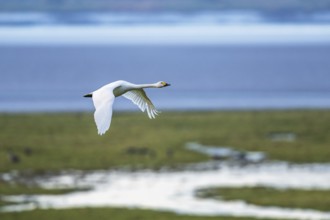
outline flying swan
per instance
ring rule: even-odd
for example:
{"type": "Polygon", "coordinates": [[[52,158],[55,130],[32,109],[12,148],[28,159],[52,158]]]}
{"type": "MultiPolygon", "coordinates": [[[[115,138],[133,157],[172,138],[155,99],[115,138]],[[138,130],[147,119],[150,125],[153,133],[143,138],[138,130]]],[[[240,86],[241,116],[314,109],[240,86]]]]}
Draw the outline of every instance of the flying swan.
{"type": "Polygon", "coordinates": [[[167,83],[162,81],[156,83],[150,84],[134,84],[123,80],[119,80],[108,84],[98,89],[91,93],[84,95],[84,97],[91,97],[93,101],[95,108],[94,117],[98,132],[99,135],[103,135],[110,127],[112,116],[112,107],[115,97],[121,96],[121,95],[130,100],[140,108],[143,113],[146,109],[148,115],[150,119],[154,118],[159,113],[151,101],[148,97],[143,89],[146,88],[162,88],[171,85],[167,83]]]}

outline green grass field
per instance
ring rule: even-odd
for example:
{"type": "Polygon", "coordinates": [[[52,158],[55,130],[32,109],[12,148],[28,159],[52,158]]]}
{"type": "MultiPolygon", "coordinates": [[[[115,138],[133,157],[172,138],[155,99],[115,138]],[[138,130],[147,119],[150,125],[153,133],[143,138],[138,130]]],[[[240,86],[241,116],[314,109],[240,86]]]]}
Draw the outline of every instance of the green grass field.
{"type": "Polygon", "coordinates": [[[179,215],[168,212],[156,211],[133,209],[107,208],[88,208],[82,209],[55,210],[38,210],[29,212],[11,213],[1,213],[0,216],[1,220],[25,220],[29,219],[34,220],[38,219],[51,220],[89,220],[93,219],[100,220],[141,220],[202,220],[253,220],[253,218],[235,217],[213,217],[199,216],[179,215]]]}
{"type": "Polygon", "coordinates": [[[4,182],[0,182],[0,195],[18,195],[23,194],[27,195],[40,194],[46,194],[50,195],[63,194],[70,193],[78,191],[89,190],[88,188],[77,189],[75,188],[55,189],[46,189],[38,187],[34,185],[15,184],[11,184],[4,182]]]}
{"type": "Polygon", "coordinates": [[[244,188],[212,188],[208,189],[200,190],[196,193],[199,197],[206,198],[212,198],[226,200],[243,200],[250,204],[254,204],[262,206],[276,206],[294,208],[313,209],[323,211],[330,211],[330,190],[296,190],[292,189],[284,190],[262,187],[246,187],[244,188]]]}
{"type": "MultiPolygon", "coordinates": [[[[170,112],[162,113],[156,120],[149,120],[145,114],[139,113],[114,113],[110,131],[103,136],[97,135],[92,113],[63,113],[23,114],[0,114],[0,172],[9,172],[15,170],[26,177],[47,173],[55,173],[61,170],[74,169],[86,170],[119,168],[136,169],[146,168],[157,169],[165,166],[174,168],[184,164],[205,161],[210,159],[203,155],[188,151],[184,147],[187,142],[195,141],[207,145],[229,146],[239,150],[248,151],[262,151],[267,153],[269,159],[289,161],[295,163],[330,162],[330,110],[293,110],[291,111],[242,111],[232,112],[228,111],[216,112],[170,112]],[[293,133],[296,138],[291,141],[281,140],[273,141],[270,136],[277,133],[293,133]],[[18,157],[19,162],[12,162],[9,157],[13,155],[18,157]]],[[[172,219],[176,220],[195,219],[237,219],[224,217],[202,217],[182,216],[164,212],[106,208],[95,209],[37,210],[29,212],[0,214],[0,220],[15,219],[81,219],[108,219],[108,216],[116,216],[117,220],[128,219],[172,219]]],[[[232,189],[221,189],[220,195],[227,199],[242,199],[255,204],[310,208],[328,211],[329,200],[324,200],[324,195],[329,195],[329,191],[304,191],[300,190],[279,192],[264,188],[250,188],[232,189]],[[263,201],[264,194],[272,195],[271,201],[263,201]]],[[[67,193],[75,189],[67,191],[50,191],[31,186],[26,186],[18,184],[10,184],[0,181],[0,195],[25,194],[37,194],[67,193]]],[[[219,196],[219,192],[214,192],[211,196],[219,196]]]]}
{"type": "Polygon", "coordinates": [[[298,163],[315,162],[329,162],[330,158],[330,110],[320,111],[262,111],[240,112],[176,112],[164,113],[154,120],[149,120],[143,113],[123,113],[119,114],[115,112],[110,131],[103,136],[97,135],[92,114],[86,113],[40,114],[0,114],[0,172],[5,172],[13,169],[17,170],[36,173],[66,169],[104,169],[129,166],[133,169],[142,168],[159,168],[163,166],[172,166],[206,160],[205,156],[185,150],[184,146],[186,142],[195,141],[208,145],[230,146],[237,149],[244,150],[265,151],[271,159],[289,161],[298,163]],[[272,141],[268,135],[275,132],[292,132],[297,136],[296,140],[291,142],[283,141],[272,141]],[[12,163],[8,158],[9,152],[16,154],[20,159],[20,163],[12,163]],[[130,152],[131,148],[144,149],[148,152],[137,153],[130,152]],[[25,152],[26,147],[30,148],[31,153],[27,156],[25,152]]]}

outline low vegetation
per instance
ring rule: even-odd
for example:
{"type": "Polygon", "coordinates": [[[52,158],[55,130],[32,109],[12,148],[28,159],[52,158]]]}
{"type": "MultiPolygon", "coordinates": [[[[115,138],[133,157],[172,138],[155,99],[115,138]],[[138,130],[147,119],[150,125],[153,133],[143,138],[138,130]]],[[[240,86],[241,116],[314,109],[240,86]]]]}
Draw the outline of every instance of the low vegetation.
{"type": "MultiPolygon", "coordinates": [[[[195,141],[205,145],[222,146],[228,146],[241,151],[264,151],[270,160],[281,160],[297,163],[320,163],[329,162],[330,154],[330,122],[330,110],[287,110],[285,111],[236,111],[208,112],[172,112],[162,113],[156,120],[149,120],[145,114],[137,113],[114,113],[110,132],[98,137],[92,114],[86,113],[0,114],[0,173],[10,172],[14,176],[28,178],[35,175],[44,174],[50,175],[63,170],[75,169],[84,170],[125,168],[133,170],[142,168],[159,169],[163,167],[174,168],[179,167],[184,164],[205,161],[209,159],[204,155],[189,151],[184,147],[187,142],[195,141]]],[[[308,208],[329,211],[330,201],[330,191],[314,190],[290,190],[284,191],[259,187],[261,188],[225,188],[204,190],[199,192],[199,196],[235,200],[244,200],[250,203],[268,206],[279,206],[297,208],[308,208]]],[[[65,210],[39,210],[17,213],[1,213],[0,220],[23,219],[82,219],[108,219],[108,215],[113,219],[123,220],[150,219],[172,219],[176,220],[195,219],[220,219],[251,219],[249,218],[210,217],[195,217],[162,212],[144,210],[107,208],[82,208],[65,210]]],[[[56,194],[69,193],[78,189],[56,190],[45,190],[34,185],[22,184],[14,179],[11,184],[0,175],[0,195],[35,194],[56,194]]],[[[0,199],[0,206],[10,203],[0,199]]]]}
{"type": "Polygon", "coordinates": [[[0,214],[1,220],[25,220],[30,219],[65,220],[71,220],[75,219],[84,220],[92,220],[90,219],[105,220],[113,219],[120,220],[169,220],[167,219],[176,220],[252,220],[255,218],[223,217],[214,217],[196,216],[180,215],[168,212],[156,211],[133,209],[107,208],[87,208],[83,209],[56,210],[37,210],[28,212],[10,213],[4,213],[0,214]]]}
{"type": "MultiPolygon", "coordinates": [[[[44,194],[53,195],[69,193],[79,191],[85,190],[89,190],[89,188],[84,188],[80,189],[76,188],[72,188],[54,189],[46,189],[39,187],[36,185],[19,184],[13,183],[12,184],[5,182],[0,182],[0,195],[19,195],[23,194],[27,195],[40,194],[44,194]]],[[[1,202],[1,197],[0,200],[1,202]]]]}
{"type": "Polygon", "coordinates": [[[275,206],[292,208],[313,209],[323,211],[330,211],[330,190],[314,190],[278,189],[262,187],[246,187],[244,188],[217,188],[203,189],[198,191],[196,195],[203,198],[212,198],[226,200],[243,200],[250,204],[254,204],[262,206],[275,206]]]}
{"type": "Polygon", "coordinates": [[[102,136],[97,135],[92,113],[25,114],[0,114],[0,172],[7,172],[13,170],[23,171],[27,173],[37,173],[54,172],[65,169],[80,169],[84,170],[126,167],[131,169],[150,168],[157,169],[164,166],[173,167],[183,164],[202,161],[208,159],[203,155],[188,151],[184,147],[185,143],[195,141],[207,145],[230,146],[239,150],[248,151],[262,151],[267,153],[269,158],[275,160],[283,160],[298,163],[329,162],[330,154],[330,135],[330,111],[260,111],[238,112],[178,112],[162,113],[156,120],[149,120],[144,113],[114,113],[111,127],[109,132],[102,136]],[[295,140],[273,140],[270,135],[275,133],[291,133],[295,135],[295,140]]]}

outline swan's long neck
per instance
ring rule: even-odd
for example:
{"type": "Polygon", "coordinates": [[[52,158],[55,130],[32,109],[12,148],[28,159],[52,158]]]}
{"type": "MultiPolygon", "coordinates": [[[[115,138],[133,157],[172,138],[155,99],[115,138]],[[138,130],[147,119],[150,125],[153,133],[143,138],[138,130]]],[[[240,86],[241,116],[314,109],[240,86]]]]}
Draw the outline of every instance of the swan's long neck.
{"type": "Polygon", "coordinates": [[[151,88],[157,88],[157,84],[155,83],[151,83],[153,84],[133,84],[134,88],[136,89],[151,88]]]}
{"type": "Polygon", "coordinates": [[[158,88],[157,83],[149,84],[134,84],[127,82],[123,81],[119,81],[119,82],[114,89],[112,88],[112,84],[108,84],[110,85],[110,89],[112,89],[115,96],[116,97],[117,97],[131,90],[137,89],[150,88],[158,88]]]}

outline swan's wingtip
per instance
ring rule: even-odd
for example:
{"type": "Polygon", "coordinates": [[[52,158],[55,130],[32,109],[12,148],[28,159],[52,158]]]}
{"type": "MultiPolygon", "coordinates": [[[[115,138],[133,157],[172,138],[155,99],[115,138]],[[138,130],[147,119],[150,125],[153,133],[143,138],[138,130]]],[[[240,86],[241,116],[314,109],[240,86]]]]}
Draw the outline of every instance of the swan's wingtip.
{"type": "Polygon", "coordinates": [[[92,96],[92,94],[90,93],[83,96],[84,97],[91,98],[92,96]]]}
{"type": "Polygon", "coordinates": [[[157,117],[159,113],[160,115],[161,111],[158,111],[156,110],[154,111],[151,113],[150,112],[150,116],[148,113],[148,115],[150,119],[155,119],[156,117],[156,115],[157,117]]]}
{"type": "Polygon", "coordinates": [[[98,135],[102,136],[103,135],[105,134],[107,130],[98,130],[98,135]]]}

